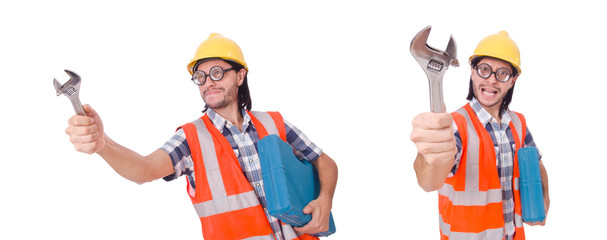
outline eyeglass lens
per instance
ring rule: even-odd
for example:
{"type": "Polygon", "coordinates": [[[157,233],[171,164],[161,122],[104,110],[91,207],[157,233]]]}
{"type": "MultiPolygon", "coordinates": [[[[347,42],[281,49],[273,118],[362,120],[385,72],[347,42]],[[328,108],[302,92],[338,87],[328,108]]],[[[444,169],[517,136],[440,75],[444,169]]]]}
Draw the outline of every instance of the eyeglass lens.
{"type": "Polygon", "coordinates": [[[224,72],[224,71],[221,67],[217,66],[211,67],[209,75],[211,79],[217,81],[222,79],[224,72]]]}

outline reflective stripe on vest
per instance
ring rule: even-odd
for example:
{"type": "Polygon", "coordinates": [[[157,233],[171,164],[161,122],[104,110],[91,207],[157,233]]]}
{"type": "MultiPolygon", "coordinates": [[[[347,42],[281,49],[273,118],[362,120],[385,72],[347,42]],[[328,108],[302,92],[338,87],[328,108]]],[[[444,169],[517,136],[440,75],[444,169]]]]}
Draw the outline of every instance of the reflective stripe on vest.
{"type": "Polygon", "coordinates": [[[517,131],[512,131],[513,137],[515,141],[515,153],[514,157],[513,180],[513,195],[515,203],[514,210],[515,239],[516,240],[525,239],[524,232],[522,214],[522,208],[521,204],[519,184],[520,174],[518,160],[518,149],[522,148],[523,146],[527,128],[525,119],[523,115],[519,113],[513,112],[508,112],[511,118],[510,126],[511,130],[514,129],[517,131]]]}
{"type": "MultiPolygon", "coordinates": [[[[194,165],[196,187],[195,193],[190,195],[194,207],[201,221],[204,239],[236,239],[269,240],[276,239],[257,196],[250,184],[242,172],[238,160],[226,138],[215,127],[206,114],[204,116],[190,123],[181,126],[185,133],[191,152],[194,165]]],[[[283,120],[279,113],[249,112],[251,119],[261,138],[269,133],[286,137],[283,120]]],[[[299,236],[290,225],[282,225],[283,235],[287,239],[318,239],[308,235],[299,236]]]]}
{"type": "MultiPolygon", "coordinates": [[[[462,156],[456,174],[446,179],[442,187],[438,190],[439,198],[439,222],[442,239],[503,239],[505,234],[502,204],[502,191],[496,164],[496,157],[493,142],[489,134],[480,122],[471,107],[467,104],[452,114],[459,131],[462,142],[462,156]]],[[[518,161],[515,155],[514,168],[515,188],[513,193],[515,197],[515,224],[516,232],[515,239],[524,239],[524,235],[520,215],[520,204],[518,188],[518,161]]],[[[516,145],[516,150],[520,149],[526,127],[521,114],[510,113],[512,120],[510,125],[516,145]]]]}

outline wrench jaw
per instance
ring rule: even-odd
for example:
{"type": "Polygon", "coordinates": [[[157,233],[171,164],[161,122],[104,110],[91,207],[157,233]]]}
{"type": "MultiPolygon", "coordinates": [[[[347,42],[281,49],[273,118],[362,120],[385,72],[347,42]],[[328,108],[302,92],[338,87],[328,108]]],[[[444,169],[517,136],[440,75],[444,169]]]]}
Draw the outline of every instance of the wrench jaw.
{"type": "Polygon", "coordinates": [[[449,42],[445,51],[451,60],[451,61],[450,65],[454,67],[459,67],[459,62],[457,58],[457,49],[455,41],[452,35],[451,34],[449,42]]]}
{"type": "Polygon", "coordinates": [[[429,51],[427,51],[428,48],[433,49],[426,44],[429,34],[431,30],[431,26],[427,26],[418,33],[416,35],[413,39],[410,45],[410,50],[412,54],[416,59],[419,57],[423,58],[427,58],[428,56],[429,51]]]}
{"type": "Polygon", "coordinates": [[[60,96],[62,93],[62,89],[61,91],[62,85],[55,79],[54,78],[53,82],[56,92],[57,96],[60,96]]]}
{"type": "Polygon", "coordinates": [[[62,85],[55,78],[53,81],[54,86],[58,96],[62,94],[66,96],[70,100],[75,111],[79,115],[86,116],[82,106],[79,99],[79,91],[81,82],[81,78],[75,73],[66,69],[65,72],[71,77],[66,83],[62,85]]]}
{"type": "Polygon", "coordinates": [[[66,81],[66,85],[68,84],[75,85],[79,86],[80,84],[81,79],[79,75],[69,70],[65,69],[64,71],[70,76],[70,79],[67,83],[66,81]]]}

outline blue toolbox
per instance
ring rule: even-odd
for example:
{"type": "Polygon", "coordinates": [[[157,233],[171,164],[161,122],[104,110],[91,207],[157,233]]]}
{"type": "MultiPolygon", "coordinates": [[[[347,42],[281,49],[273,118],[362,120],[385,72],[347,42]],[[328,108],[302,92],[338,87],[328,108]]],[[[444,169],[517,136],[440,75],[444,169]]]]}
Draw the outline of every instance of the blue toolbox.
{"type": "MultiPolygon", "coordinates": [[[[303,209],[308,203],[318,197],[320,189],[317,171],[311,163],[305,160],[300,160],[294,155],[292,147],[287,143],[282,140],[276,135],[269,135],[257,142],[257,149],[260,160],[268,213],[285,223],[297,227],[301,227],[308,223],[313,217],[309,214],[304,214],[303,209]]],[[[315,236],[324,237],[332,234],[336,231],[332,214],[331,213],[329,231],[314,234],[315,236]]]]}
{"type": "Polygon", "coordinates": [[[520,177],[520,190],[522,209],[522,217],[525,222],[542,222],[545,218],[545,213],[543,193],[541,176],[539,164],[539,157],[537,149],[534,147],[525,147],[518,150],[518,157],[520,177]]]}

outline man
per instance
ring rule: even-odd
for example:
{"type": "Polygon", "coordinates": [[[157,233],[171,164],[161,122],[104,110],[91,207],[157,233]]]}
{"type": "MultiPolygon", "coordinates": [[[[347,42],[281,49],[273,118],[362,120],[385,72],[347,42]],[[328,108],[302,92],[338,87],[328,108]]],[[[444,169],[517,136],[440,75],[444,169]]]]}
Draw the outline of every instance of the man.
{"type": "Polygon", "coordinates": [[[329,226],[329,218],[337,176],[337,167],[334,161],[312,142],[300,131],[275,112],[250,112],[252,103],[249,93],[247,79],[248,68],[240,48],[234,41],[218,34],[212,34],[199,47],[187,67],[206,104],[203,117],[180,127],[173,137],[159,149],[144,157],[115,142],[106,135],[99,115],[88,105],[83,106],[87,116],[75,115],[69,119],[69,125],[66,131],[76,150],[90,154],[97,153],[121,176],[140,184],[161,178],[169,181],[185,175],[188,181],[188,193],[201,220],[204,239],[318,239],[308,234],[326,231],[329,226]],[[312,215],[312,220],[303,227],[290,227],[267,213],[260,165],[256,144],[262,137],[273,133],[278,134],[292,146],[298,157],[311,161],[318,171],[321,188],[320,195],[306,206],[303,211],[312,215]]]}
{"type": "MultiPolygon", "coordinates": [[[[504,30],[497,34],[491,35],[481,41],[470,58],[471,74],[469,93],[467,98],[470,102],[452,114],[444,113],[421,113],[414,118],[411,139],[416,145],[418,152],[414,165],[419,185],[426,191],[438,190],[441,239],[525,239],[521,215],[521,206],[518,185],[518,162],[516,151],[522,147],[536,146],[522,115],[508,110],[508,106],[512,98],[515,83],[521,73],[519,48],[504,30]]],[[[546,212],[548,211],[549,203],[547,174],[541,160],[540,166],[546,212]]],[[[541,223],[526,223],[530,225],[545,225],[541,223]]]]}

